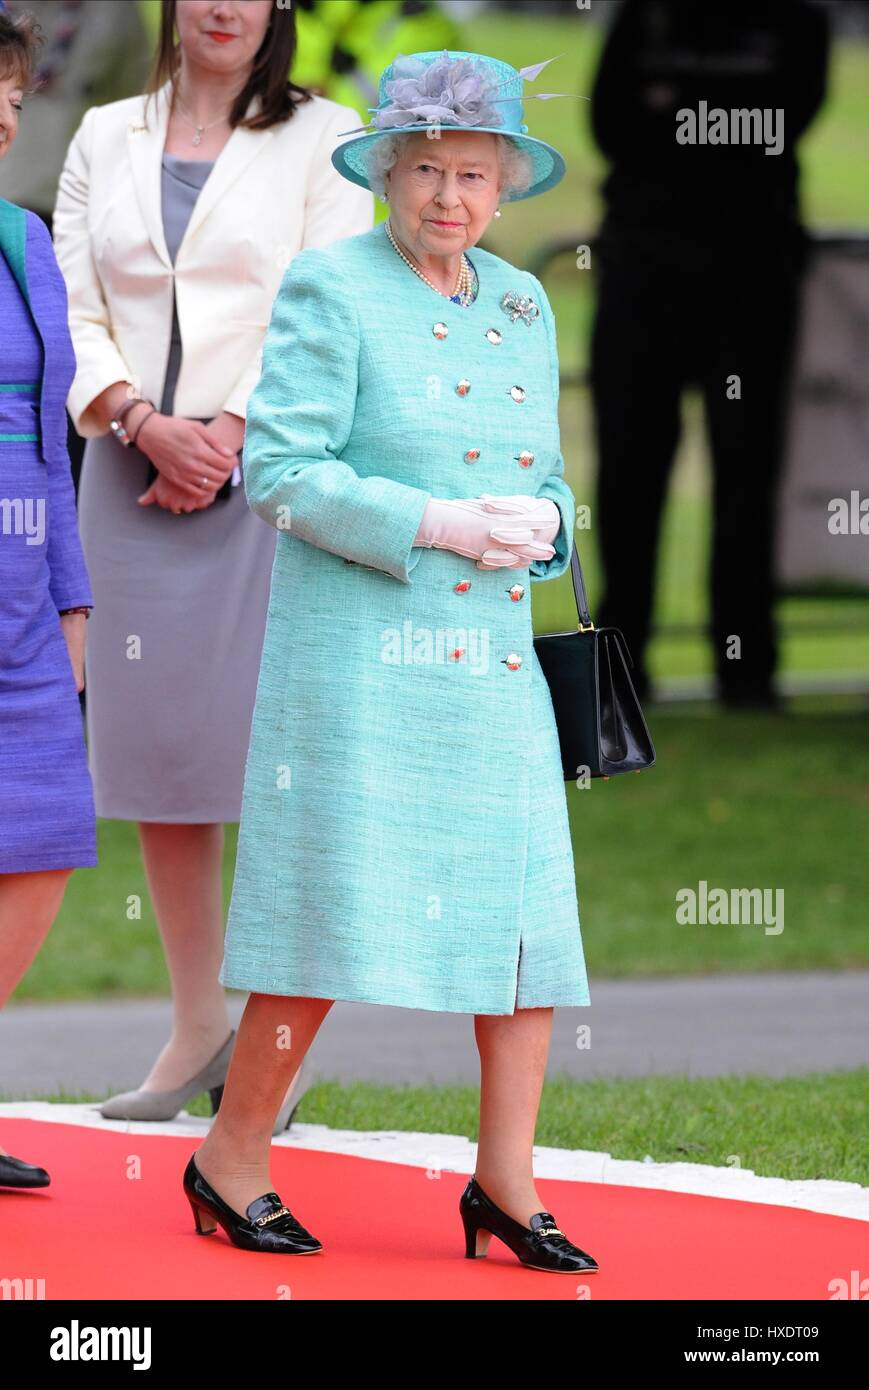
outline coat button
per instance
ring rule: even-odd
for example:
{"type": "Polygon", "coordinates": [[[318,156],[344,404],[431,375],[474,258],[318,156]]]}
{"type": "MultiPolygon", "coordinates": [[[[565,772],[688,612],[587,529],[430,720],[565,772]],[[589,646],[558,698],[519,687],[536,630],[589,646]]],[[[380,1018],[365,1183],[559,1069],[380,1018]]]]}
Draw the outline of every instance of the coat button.
{"type": "Polygon", "coordinates": [[[502,335],[500,331],[495,328],[489,328],[485,335],[489,343],[493,345],[500,345],[502,341],[502,335]]]}
{"type": "Polygon", "coordinates": [[[526,392],[521,386],[515,385],[510,390],[509,394],[510,394],[515,403],[523,403],[526,397],[526,392]]]}
{"type": "Polygon", "coordinates": [[[467,592],[471,586],[471,580],[464,579],[457,582],[454,586],[454,592],[461,594],[467,592]]]}
{"type": "Polygon", "coordinates": [[[442,322],[438,322],[433,325],[432,333],[438,340],[442,340],[446,338],[449,330],[447,325],[442,322]]]}
{"type": "Polygon", "coordinates": [[[522,666],[523,660],[520,654],[510,653],[506,659],[502,659],[502,664],[504,664],[512,671],[518,670],[522,666]]]}
{"type": "Polygon", "coordinates": [[[524,449],[519,455],[514,457],[519,463],[522,468],[528,468],[533,464],[535,457],[534,453],[524,449]]]}
{"type": "Polygon", "coordinates": [[[465,462],[474,463],[480,458],[481,451],[477,448],[471,448],[466,451],[464,455],[465,462]]]}
{"type": "Polygon", "coordinates": [[[523,598],[525,593],[525,588],[520,584],[515,584],[505,591],[508,593],[512,601],[517,602],[523,598]]]}
{"type": "Polygon", "coordinates": [[[461,396],[466,396],[469,392],[471,388],[471,382],[467,379],[461,379],[457,384],[455,389],[457,394],[461,396]]]}

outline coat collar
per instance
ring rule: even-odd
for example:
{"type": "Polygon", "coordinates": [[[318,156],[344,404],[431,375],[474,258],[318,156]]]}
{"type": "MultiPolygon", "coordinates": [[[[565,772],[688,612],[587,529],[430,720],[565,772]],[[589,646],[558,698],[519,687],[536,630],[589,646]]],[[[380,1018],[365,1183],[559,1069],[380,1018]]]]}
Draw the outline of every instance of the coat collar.
{"type": "MultiPolygon", "coordinates": [[[[144,97],[141,118],[130,122],[127,137],[128,152],[133,168],[137,199],[149,236],[158,255],[168,269],[173,269],[165,239],[162,218],[162,159],[168,126],[171,84],[168,80],[147,103],[147,117],[144,97]]],[[[273,127],[265,131],[254,131],[244,127],[236,127],[219,155],[198,197],[176,256],[176,264],[180,260],[186,245],[221,198],[244,171],[273,135],[273,127]]],[[[249,114],[259,107],[259,98],[255,98],[248,109],[249,114]]]]}
{"type": "Polygon", "coordinates": [[[26,302],[30,305],[30,296],[27,282],[26,263],[26,240],[27,236],[26,217],[24,209],[4,199],[0,199],[0,247],[11,269],[26,302]]]}
{"type": "Polygon", "coordinates": [[[65,457],[67,434],[65,400],[74,370],[74,358],[68,330],[66,292],[54,256],[47,227],[43,232],[49,254],[43,256],[28,227],[28,218],[37,219],[37,214],[0,198],[0,249],[8,262],[30,312],[43,347],[43,367],[40,390],[40,448],[43,459],[65,457]]]}

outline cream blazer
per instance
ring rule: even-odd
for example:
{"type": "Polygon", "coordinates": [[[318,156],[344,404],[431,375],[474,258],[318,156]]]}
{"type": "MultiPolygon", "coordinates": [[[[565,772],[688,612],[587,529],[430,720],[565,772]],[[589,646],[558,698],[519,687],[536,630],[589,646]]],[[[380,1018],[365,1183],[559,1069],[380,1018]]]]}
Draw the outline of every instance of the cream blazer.
{"type": "Polygon", "coordinates": [[[373,227],[373,194],[340,177],[329,159],[340,133],[359,127],[358,112],[318,96],[298,107],[290,120],[260,132],[237,126],[218,157],[196,203],[173,267],[162,230],[161,173],[169,110],[169,83],[150,100],[146,119],[143,95],[88,109],[69,147],[58,187],[53,226],[57,258],[68,287],[70,328],[78,366],[67,403],[78,433],[86,438],[105,433],[89,406],[113,381],[126,380],[159,407],[170,347],[174,287],[184,352],[174,399],[174,413],[190,418],[211,418],[224,410],[245,418],[247,398],[260,377],[263,340],[284,271],[299,249],[322,246],[373,227]]]}

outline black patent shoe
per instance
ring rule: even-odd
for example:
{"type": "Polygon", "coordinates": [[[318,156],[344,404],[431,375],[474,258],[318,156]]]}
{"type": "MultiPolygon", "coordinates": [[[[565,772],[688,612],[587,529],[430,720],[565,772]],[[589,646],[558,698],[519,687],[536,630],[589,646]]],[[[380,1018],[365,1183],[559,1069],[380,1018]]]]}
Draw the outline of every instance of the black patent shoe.
{"type": "Polygon", "coordinates": [[[190,1203],[198,1235],[213,1233],[220,1224],[233,1244],[242,1249],[287,1254],[311,1254],[322,1250],[322,1244],[299,1223],[274,1191],[264,1194],[248,1205],[245,1217],[241,1216],[222,1199],[199,1171],[192,1154],[183,1177],[184,1189],[190,1203]]]}
{"type": "Polygon", "coordinates": [[[553,1272],[576,1273],[596,1273],[599,1267],[592,1257],[572,1243],[557,1226],[550,1213],[542,1211],[531,1216],[529,1227],[523,1226],[495,1205],[472,1176],[460,1200],[460,1210],[466,1237],[466,1258],[485,1257],[492,1234],[496,1236],[514,1252],[522,1263],[532,1268],[553,1272]]]}
{"type": "Polygon", "coordinates": [[[7,1154],[0,1154],[0,1187],[17,1188],[36,1188],[48,1186],[50,1182],[50,1176],[44,1168],[31,1164],[7,1154]]]}

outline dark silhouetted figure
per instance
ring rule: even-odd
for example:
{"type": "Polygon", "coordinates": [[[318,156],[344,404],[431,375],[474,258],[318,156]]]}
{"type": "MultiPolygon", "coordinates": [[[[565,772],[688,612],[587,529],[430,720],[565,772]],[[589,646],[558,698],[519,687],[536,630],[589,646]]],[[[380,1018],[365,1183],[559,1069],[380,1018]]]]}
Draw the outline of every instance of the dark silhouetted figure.
{"type": "Polygon", "coordinates": [[[801,280],[809,242],[800,222],[795,144],[819,108],[825,92],[829,39],[826,15],[807,0],[758,0],[728,7],[688,0],[625,0],[608,37],[592,96],[594,138],[613,165],[604,185],[606,212],[597,249],[598,295],[591,368],[598,454],[598,514],[605,585],[598,621],[622,627],[634,658],[638,693],[649,692],[645,656],[650,627],[660,515],[680,430],[680,397],[690,383],[702,390],[713,465],[714,523],[711,570],[711,624],[719,696],[727,706],[773,706],[777,646],[774,616],[774,519],[801,280]]]}

